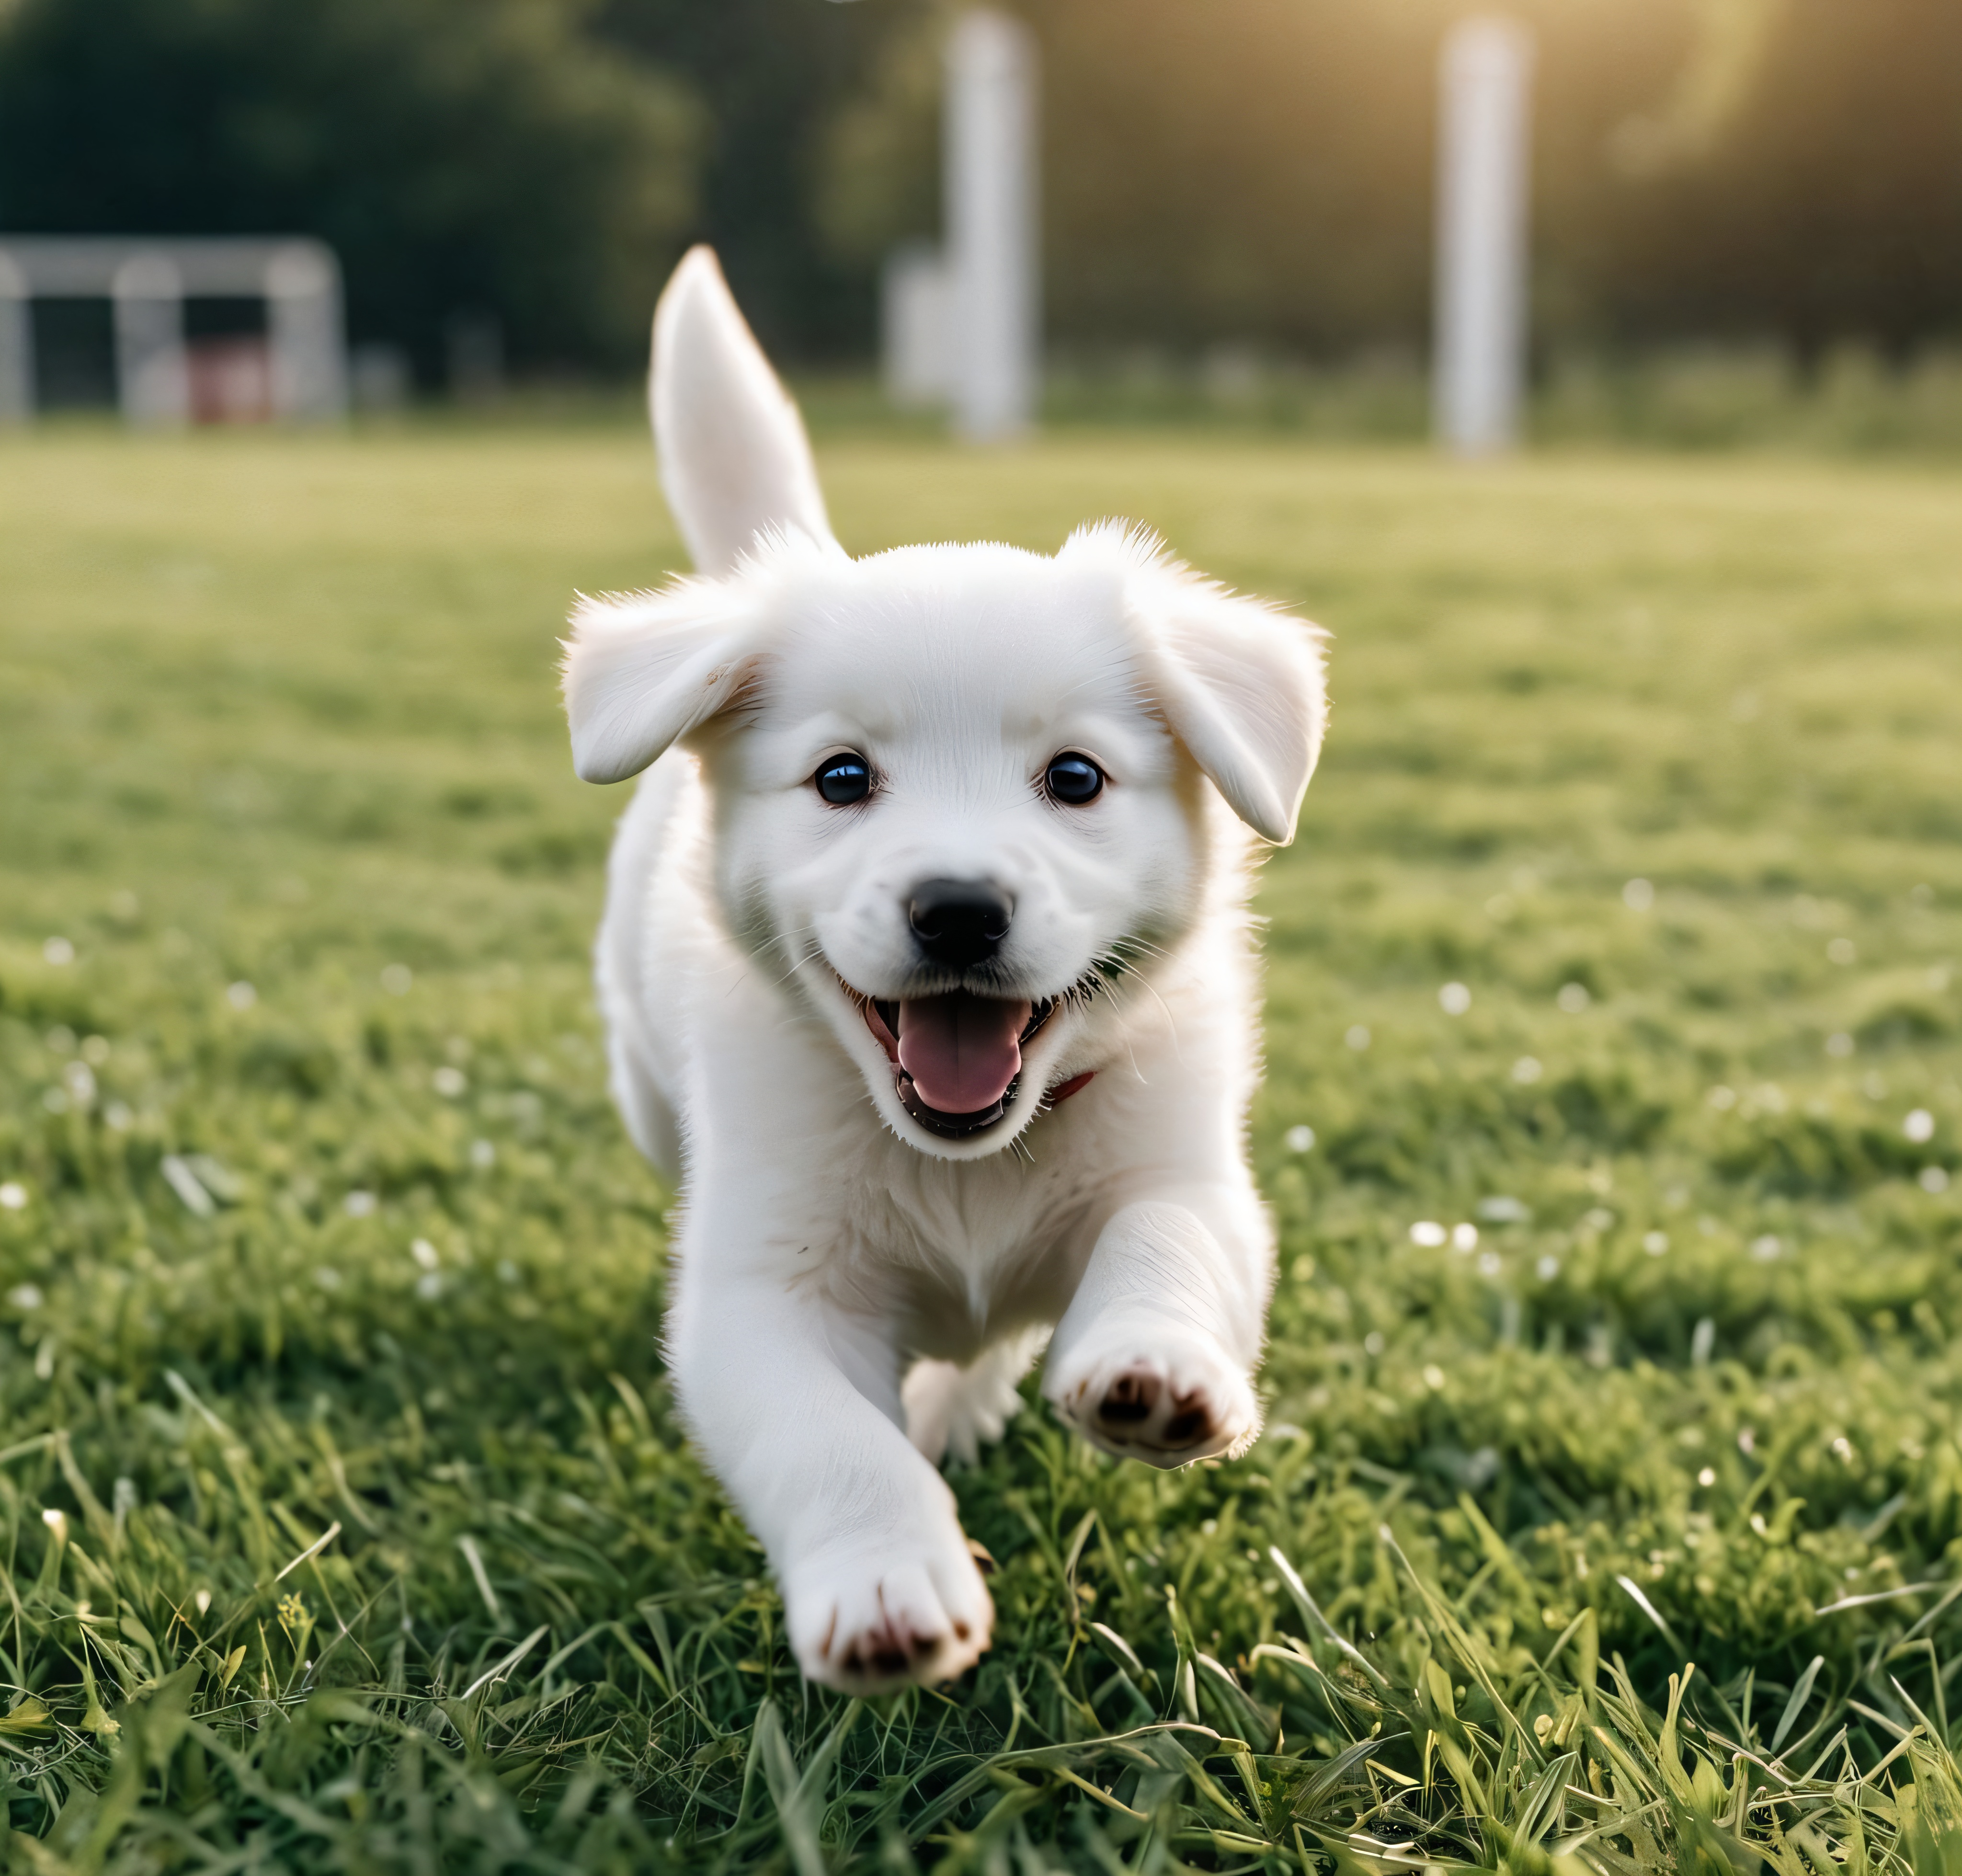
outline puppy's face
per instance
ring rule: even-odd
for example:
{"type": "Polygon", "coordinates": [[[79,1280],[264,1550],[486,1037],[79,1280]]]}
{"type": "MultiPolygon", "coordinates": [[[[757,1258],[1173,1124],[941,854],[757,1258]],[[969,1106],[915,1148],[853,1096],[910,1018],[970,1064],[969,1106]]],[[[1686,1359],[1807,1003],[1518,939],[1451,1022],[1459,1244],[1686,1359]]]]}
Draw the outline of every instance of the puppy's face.
{"type": "Polygon", "coordinates": [[[1101,1009],[1174,946],[1197,915],[1209,874],[1219,799],[1267,839],[1287,839],[1321,740],[1322,673],[1314,628],[1200,581],[1136,532],[1110,526],[1080,532],[1052,559],[997,545],[912,547],[858,561],[804,535],[765,537],[724,577],[682,582],[660,594],[586,603],[576,615],[565,675],[577,768],[589,780],[621,779],[685,738],[703,762],[714,801],[716,888],[730,932],[836,1037],[893,1130],[925,1153],[960,1159],[999,1152],[1087,1063],[1071,1056],[1101,1009]]]}
{"type": "Polygon", "coordinates": [[[1001,1150],[1041,1105],[1096,999],[1176,940],[1190,922],[1204,866],[1203,782],[1154,702],[1121,583],[1107,573],[993,546],[905,549],[863,561],[831,561],[779,586],[743,704],[701,740],[716,798],[717,887],[732,929],[825,1020],[859,1066],[881,1114],[903,1139],[941,1157],[971,1157],[1001,1150]]]}

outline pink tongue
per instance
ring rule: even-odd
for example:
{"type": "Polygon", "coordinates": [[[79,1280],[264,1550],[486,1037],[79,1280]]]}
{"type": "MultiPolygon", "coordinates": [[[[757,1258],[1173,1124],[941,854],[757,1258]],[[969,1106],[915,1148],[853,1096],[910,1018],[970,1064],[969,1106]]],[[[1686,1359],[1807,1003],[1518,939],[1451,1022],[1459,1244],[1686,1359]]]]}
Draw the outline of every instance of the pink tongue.
{"type": "Polygon", "coordinates": [[[1021,1066],[1019,1038],[1033,1014],[1030,1002],[988,999],[957,992],[900,1004],[898,1051],[900,1064],[913,1080],[916,1093],[925,1104],[944,1114],[964,1114],[983,1111],[999,1101],[1021,1066]]]}

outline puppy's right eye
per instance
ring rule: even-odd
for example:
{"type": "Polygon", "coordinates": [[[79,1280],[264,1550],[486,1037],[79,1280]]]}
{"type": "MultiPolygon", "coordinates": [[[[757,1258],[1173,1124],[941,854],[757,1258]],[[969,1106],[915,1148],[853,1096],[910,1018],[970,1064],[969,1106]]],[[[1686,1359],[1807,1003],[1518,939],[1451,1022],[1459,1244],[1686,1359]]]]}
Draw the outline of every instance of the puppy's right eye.
{"type": "Polygon", "coordinates": [[[813,779],[818,792],[826,802],[834,806],[849,805],[864,801],[871,792],[872,778],[870,765],[864,758],[855,753],[829,758],[816,772],[813,779]]]}

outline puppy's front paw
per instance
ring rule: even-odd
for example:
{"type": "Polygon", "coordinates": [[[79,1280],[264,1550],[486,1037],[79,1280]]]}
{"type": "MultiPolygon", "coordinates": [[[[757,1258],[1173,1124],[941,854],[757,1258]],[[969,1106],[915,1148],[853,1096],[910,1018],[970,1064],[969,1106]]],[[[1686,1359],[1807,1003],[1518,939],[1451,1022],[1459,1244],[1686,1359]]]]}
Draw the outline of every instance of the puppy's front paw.
{"type": "Polygon", "coordinates": [[[1251,1446],[1260,1425],[1257,1406],[1246,1373],[1211,1339],[1181,1330],[1110,1340],[1072,1354],[1044,1388],[1059,1415],[1096,1445],[1115,1455],[1169,1469],[1219,1454],[1235,1456],[1251,1446]]]}
{"type": "Polygon", "coordinates": [[[989,1644],[994,1610],[975,1561],[957,1527],[947,1542],[901,1539],[861,1551],[832,1552],[797,1568],[784,1584],[790,1640],[807,1677],[854,1695],[875,1692],[911,1683],[929,1683],[954,1679],[973,1665],[989,1644]]]}

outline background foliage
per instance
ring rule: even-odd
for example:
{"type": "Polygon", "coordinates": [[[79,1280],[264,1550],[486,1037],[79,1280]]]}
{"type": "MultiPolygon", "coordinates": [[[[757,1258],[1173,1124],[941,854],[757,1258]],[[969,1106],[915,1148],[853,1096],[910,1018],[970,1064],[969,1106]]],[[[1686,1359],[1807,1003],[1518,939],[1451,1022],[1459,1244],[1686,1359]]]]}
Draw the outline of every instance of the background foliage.
{"type": "Polygon", "coordinates": [[[1050,548],[1084,515],[1130,512],[1235,583],[1300,603],[1335,628],[1336,725],[1298,842],[1268,868],[1270,1075],[1252,1138],[1283,1237],[1263,1440],[1245,1460],[1166,1476],[1099,1459],[1032,1407],[957,1491],[999,1565],[997,1645],[959,1687],[855,1707],[800,1685],[759,1555],[679,1436],[655,1343],[667,1202],[609,1113],[585,962],[615,794],[571,780],[552,686],[553,638],[570,591],[648,581],[674,555],[638,436],[454,431],[129,442],[70,428],[0,453],[0,1756],[14,1865],[34,1871],[299,1870],[1375,1868],[1940,1870],[1962,1817],[1949,1711],[1958,1639],[1962,899],[1953,469],[1556,456],[1472,477],[1416,455],[1130,433],[987,459],[863,436],[824,450],[832,507],[852,547],[982,532],[1050,548]]]}
{"type": "MultiPolygon", "coordinates": [[[[519,365],[621,371],[638,353],[653,289],[685,238],[712,239],[772,350],[803,359],[864,357],[873,344],[877,267],[893,243],[938,228],[938,53],[947,0],[331,0],[296,10],[260,0],[18,0],[0,26],[0,227],[80,231],[299,230],[333,241],[349,265],[356,337],[407,344],[430,376],[453,315],[496,313],[519,365]]],[[[1896,361],[1962,332],[1962,16],[1945,0],[1519,0],[1540,37],[1535,125],[1535,329],[1545,355],[1713,337],[1777,340],[1810,368],[1839,340],[1866,340],[1896,361]]],[[[1428,317],[1435,61],[1440,36],[1470,0],[1047,0],[1024,9],[1043,43],[1049,328],[1066,352],[1238,345],[1321,360],[1423,347],[1428,317]]]]}

